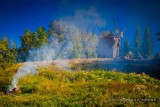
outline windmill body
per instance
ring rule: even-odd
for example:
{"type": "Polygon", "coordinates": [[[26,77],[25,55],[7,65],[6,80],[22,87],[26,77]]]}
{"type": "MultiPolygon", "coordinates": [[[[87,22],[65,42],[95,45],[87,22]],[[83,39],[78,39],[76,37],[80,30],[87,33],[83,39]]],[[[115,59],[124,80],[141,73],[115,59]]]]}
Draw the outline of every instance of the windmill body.
{"type": "Polygon", "coordinates": [[[123,38],[123,35],[126,30],[125,28],[121,33],[120,31],[116,24],[115,18],[114,20],[113,18],[114,23],[115,31],[116,34],[113,36],[114,40],[113,51],[113,57],[114,59],[119,57],[119,53],[121,44],[120,43],[120,39],[123,38]]]}
{"type": "Polygon", "coordinates": [[[114,18],[113,22],[114,20],[115,33],[111,32],[113,31],[108,31],[102,32],[101,36],[100,36],[97,50],[98,56],[99,57],[104,58],[108,57],[109,58],[113,58],[115,59],[119,57],[120,45],[121,47],[120,39],[123,38],[123,34],[125,33],[126,29],[124,29],[121,33],[120,31],[116,25],[116,22],[114,18]]]}
{"type": "Polygon", "coordinates": [[[114,37],[114,40],[115,42],[113,46],[113,58],[115,58],[119,57],[119,53],[120,45],[120,38],[118,37],[114,37]]]}

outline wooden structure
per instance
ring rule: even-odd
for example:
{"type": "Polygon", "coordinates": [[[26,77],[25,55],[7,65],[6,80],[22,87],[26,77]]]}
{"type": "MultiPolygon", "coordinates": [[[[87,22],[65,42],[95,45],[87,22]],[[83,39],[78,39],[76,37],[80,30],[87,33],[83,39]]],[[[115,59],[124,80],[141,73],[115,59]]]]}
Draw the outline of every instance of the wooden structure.
{"type": "Polygon", "coordinates": [[[114,37],[114,41],[113,50],[113,58],[118,58],[119,56],[120,43],[120,37],[114,37]]]}
{"type": "Polygon", "coordinates": [[[123,34],[125,33],[126,29],[124,29],[121,33],[120,31],[116,24],[116,23],[115,19],[113,19],[115,30],[115,34],[110,31],[102,32],[101,36],[100,36],[97,50],[98,56],[98,57],[103,58],[114,58],[114,59],[119,57],[120,42],[120,38],[123,38],[123,34]]]}
{"type": "Polygon", "coordinates": [[[114,36],[112,32],[110,31],[105,31],[107,32],[102,32],[102,34],[100,36],[97,49],[97,53],[99,58],[112,58],[113,56],[113,52],[114,38],[111,36],[114,36]]]}

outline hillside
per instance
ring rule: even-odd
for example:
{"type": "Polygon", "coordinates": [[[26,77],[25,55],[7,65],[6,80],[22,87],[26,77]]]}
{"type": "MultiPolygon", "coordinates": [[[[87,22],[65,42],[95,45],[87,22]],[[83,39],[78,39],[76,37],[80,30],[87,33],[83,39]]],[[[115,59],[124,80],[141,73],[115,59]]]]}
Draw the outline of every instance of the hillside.
{"type": "Polygon", "coordinates": [[[18,68],[24,64],[7,65],[7,67],[3,67],[1,64],[0,71],[0,107],[24,107],[28,106],[33,107],[43,107],[76,106],[86,106],[90,107],[95,106],[137,106],[142,107],[140,106],[158,107],[160,104],[159,100],[160,98],[160,80],[152,78],[144,73],[138,74],[134,73],[130,73],[118,72],[114,70],[110,71],[111,70],[102,70],[100,65],[95,65],[94,61],[99,61],[101,62],[105,60],[112,61],[112,59],[92,59],[88,60],[84,59],[77,59],[73,60],[62,60],[42,62],[34,62],[38,67],[38,74],[32,75],[27,75],[19,80],[18,85],[18,89],[16,92],[12,92],[8,94],[4,94],[12,80],[12,76],[17,72],[18,68]]]}

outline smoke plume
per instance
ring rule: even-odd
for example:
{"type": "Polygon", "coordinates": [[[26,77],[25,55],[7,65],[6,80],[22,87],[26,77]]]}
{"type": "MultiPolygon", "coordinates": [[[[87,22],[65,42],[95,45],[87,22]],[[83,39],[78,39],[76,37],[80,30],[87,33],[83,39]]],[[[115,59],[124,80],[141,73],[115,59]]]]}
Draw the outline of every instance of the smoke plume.
{"type": "Polygon", "coordinates": [[[26,76],[27,75],[33,75],[38,73],[37,70],[38,67],[36,67],[38,66],[33,63],[26,63],[18,69],[17,73],[13,76],[13,81],[12,79],[11,85],[10,85],[8,90],[11,91],[12,91],[13,88],[17,88],[17,86],[19,79],[20,79],[26,76]]]}
{"type": "Polygon", "coordinates": [[[106,22],[101,16],[94,6],[93,6],[89,7],[89,8],[85,10],[86,9],[82,9],[75,11],[73,16],[68,16],[61,19],[65,21],[65,23],[70,24],[76,25],[79,29],[87,32],[92,32],[90,31],[94,32],[97,28],[101,28],[105,26],[106,24],[106,22]]]}
{"type": "MultiPolygon", "coordinates": [[[[58,59],[68,59],[75,55],[74,53],[76,49],[76,52],[79,54],[75,57],[85,58],[86,56],[85,57],[86,52],[81,49],[82,48],[86,45],[85,49],[86,49],[88,53],[90,50],[90,49],[95,50],[97,42],[96,36],[94,37],[93,38],[90,34],[83,42],[82,39],[85,34],[88,34],[84,32],[89,30],[88,29],[88,28],[92,28],[96,26],[97,27],[101,27],[105,25],[105,22],[100,16],[94,7],[92,7],[87,10],[79,10],[75,12],[74,16],[70,16],[63,18],[62,17],[61,25],[65,25],[63,27],[63,31],[62,31],[65,38],[64,42],[60,42],[55,38],[54,34],[50,36],[48,41],[49,41],[47,45],[40,46],[39,48],[34,48],[29,51],[29,55],[28,56],[27,61],[24,65],[19,68],[17,72],[13,77],[13,79],[9,88],[10,92],[13,88],[17,88],[17,85],[19,80],[27,75],[33,75],[38,73],[37,69],[38,67],[37,65],[32,62],[35,61],[43,61],[43,63],[41,63],[41,66],[47,66],[49,63],[47,61],[58,59]],[[91,42],[89,42],[90,39],[95,39],[91,42]],[[82,37],[82,29],[84,34],[82,37]],[[94,46],[95,44],[95,48],[94,46]]],[[[70,70],[67,60],[63,60],[63,62],[59,62],[59,65],[64,69],[70,70]]],[[[89,53],[91,55],[93,53],[89,53]]]]}

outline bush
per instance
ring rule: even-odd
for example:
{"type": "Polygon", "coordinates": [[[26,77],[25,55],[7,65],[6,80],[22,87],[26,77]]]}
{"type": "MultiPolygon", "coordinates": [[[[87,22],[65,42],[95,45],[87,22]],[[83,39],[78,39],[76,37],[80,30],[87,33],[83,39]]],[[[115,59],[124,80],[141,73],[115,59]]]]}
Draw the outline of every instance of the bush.
{"type": "Polygon", "coordinates": [[[13,73],[10,72],[17,72],[15,71],[20,66],[16,65],[5,69],[5,74],[2,73],[3,77],[0,78],[0,106],[7,107],[13,106],[25,107],[42,106],[46,107],[55,106],[79,106],[77,107],[86,106],[107,106],[105,105],[112,106],[158,106],[158,101],[147,102],[138,101],[136,102],[129,101],[125,102],[119,100],[127,99],[131,99],[140,98],[138,99],[147,98],[154,98],[158,100],[160,95],[160,81],[156,79],[150,77],[144,74],[140,74],[132,73],[128,74],[120,72],[112,71],[95,70],[93,71],[80,70],[76,71],[67,71],[59,69],[58,70],[55,66],[51,66],[43,68],[38,68],[39,73],[37,75],[27,76],[19,80],[18,85],[19,89],[21,93],[10,96],[11,95],[6,95],[1,91],[5,91],[8,85],[11,81],[13,73]],[[7,74],[10,77],[5,77],[7,74]],[[112,101],[114,100],[118,100],[120,101],[112,101]]]}

